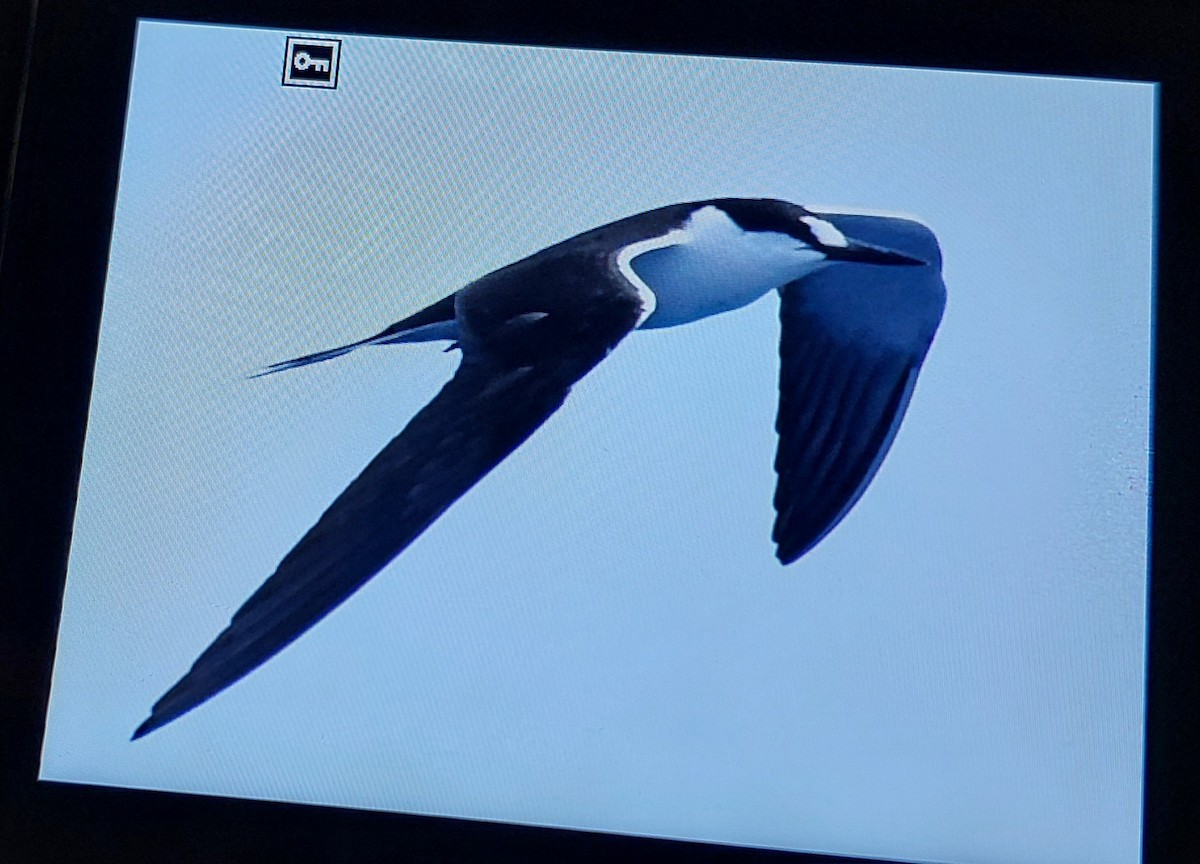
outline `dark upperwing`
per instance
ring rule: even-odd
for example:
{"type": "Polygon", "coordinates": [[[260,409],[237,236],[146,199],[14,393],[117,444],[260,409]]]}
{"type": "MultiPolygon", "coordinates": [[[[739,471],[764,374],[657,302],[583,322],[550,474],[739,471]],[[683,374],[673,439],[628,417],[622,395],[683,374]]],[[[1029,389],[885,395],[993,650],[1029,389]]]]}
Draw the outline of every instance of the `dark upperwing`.
{"type": "Polygon", "coordinates": [[[923,266],[893,266],[837,262],[787,286],[781,291],[780,398],[776,426],[779,438],[775,467],[778,477],[774,502],[777,515],[772,536],[780,562],[792,563],[824,538],[856,503],[875,474],[894,439],[945,306],[946,290],[941,277],[941,256],[935,236],[921,223],[892,217],[819,214],[849,237],[906,253],[929,263],[923,266]]]}
{"type": "Polygon", "coordinates": [[[132,737],[140,738],[199,705],[263,664],[333,610],[405,549],[452,504],[532,434],[563,403],[572,385],[594,367],[635,325],[642,306],[632,286],[615,282],[604,257],[543,254],[488,275],[458,292],[455,310],[463,359],[453,378],[364,469],[328,508],[181,679],[156,704],[132,737]]]}

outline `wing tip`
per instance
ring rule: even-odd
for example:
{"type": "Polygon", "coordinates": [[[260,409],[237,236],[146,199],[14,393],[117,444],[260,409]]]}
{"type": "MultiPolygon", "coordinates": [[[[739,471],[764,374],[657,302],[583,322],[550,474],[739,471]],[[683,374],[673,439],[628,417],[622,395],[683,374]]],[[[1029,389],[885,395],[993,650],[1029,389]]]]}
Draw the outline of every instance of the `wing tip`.
{"type": "Polygon", "coordinates": [[[777,545],[775,554],[781,565],[786,566],[792,564],[806,553],[812,546],[801,548],[789,544],[787,545],[781,543],[777,545]]]}
{"type": "Polygon", "coordinates": [[[149,717],[138,726],[131,736],[130,741],[135,741],[142,738],[169,722],[169,718],[165,718],[156,716],[152,713],[149,717]]]}
{"type": "Polygon", "coordinates": [[[224,688],[208,691],[198,691],[192,682],[192,672],[189,672],[153,705],[147,718],[135,730],[129,740],[135,741],[178,719],[206,702],[224,688]]]}
{"type": "Polygon", "coordinates": [[[777,519],[771,534],[771,539],[775,545],[775,556],[783,567],[792,564],[810,550],[820,538],[805,538],[801,536],[789,536],[789,532],[785,528],[789,523],[788,514],[782,512],[777,519]]]}
{"type": "Polygon", "coordinates": [[[198,699],[192,697],[176,695],[179,685],[177,685],[153,706],[148,717],[137,727],[131,736],[130,740],[135,741],[180,718],[211,698],[215,693],[208,694],[198,699]]]}
{"type": "Polygon", "coordinates": [[[783,566],[790,565],[808,553],[823,541],[841,521],[841,516],[825,525],[820,531],[814,531],[810,525],[803,531],[797,531],[795,526],[790,526],[790,532],[777,523],[771,538],[776,544],[775,556],[783,566]]]}

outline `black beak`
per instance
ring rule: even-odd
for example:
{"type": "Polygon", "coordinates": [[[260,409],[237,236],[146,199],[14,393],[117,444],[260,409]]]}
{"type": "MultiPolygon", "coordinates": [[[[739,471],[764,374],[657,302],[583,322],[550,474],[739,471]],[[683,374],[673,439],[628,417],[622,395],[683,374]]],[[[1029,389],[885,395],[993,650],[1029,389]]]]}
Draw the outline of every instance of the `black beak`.
{"type": "Polygon", "coordinates": [[[838,260],[869,264],[887,265],[926,266],[928,262],[888,248],[849,239],[846,246],[822,246],[821,250],[829,260],[838,260]]]}

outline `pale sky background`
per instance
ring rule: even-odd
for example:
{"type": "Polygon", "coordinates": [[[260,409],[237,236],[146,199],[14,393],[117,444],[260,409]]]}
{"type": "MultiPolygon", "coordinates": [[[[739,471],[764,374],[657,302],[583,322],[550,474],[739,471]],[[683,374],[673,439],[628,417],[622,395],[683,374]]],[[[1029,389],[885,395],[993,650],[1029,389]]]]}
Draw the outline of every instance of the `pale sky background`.
{"type": "Polygon", "coordinates": [[[535,49],[345,37],[337,91],[280,87],[285,35],[279,31],[143,23],[139,37],[100,343],[42,769],[46,779],[394,810],[921,861],[1131,864],[1139,859],[1144,694],[1154,86],[1090,80],[535,49]],[[453,373],[458,357],[430,344],[377,349],[265,379],[244,377],[265,364],[367,336],[484,273],[594,225],[660,205],[718,195],[771,196],[803,203],[917,213],[940,236],[949,306],[894,447],[862,501],[812,553],[783,569],[770,544],[778,333],[776,298],[685,328],[635,334],[578,386],[562,410],[361,592],[267,665],[196,711],[133,744],[129,734],[340,490],[453,373]]]}

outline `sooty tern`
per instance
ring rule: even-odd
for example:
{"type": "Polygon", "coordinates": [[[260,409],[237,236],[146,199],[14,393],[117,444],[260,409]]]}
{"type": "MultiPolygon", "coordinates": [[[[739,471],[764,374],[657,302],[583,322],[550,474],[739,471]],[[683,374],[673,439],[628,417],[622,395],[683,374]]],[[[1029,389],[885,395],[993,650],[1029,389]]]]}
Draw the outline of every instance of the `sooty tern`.
{"type": "Polygon", "coordinates": [[[781,294],[781,324],[775,541],[780,562],[794,562],[832,530],[863,493],[893,440],[945,305],[940,253],[932,232],[917,222],[894,217],[820,214],[781,200],[715,199],[661,207],[586,232],[490,273],[367,339],[272,365],[260,376],[327,360],[364,346],[448,339],[463,355],[455,375],[335,500],[188,671],[156,704],[132,737],[139,738],[199,705],[252,671],[305,632],[397,556],[450,506],[546,421],[563,403],[571,388],[633,330],[681,325],[747,305],[774,289],[781,294]]]}

